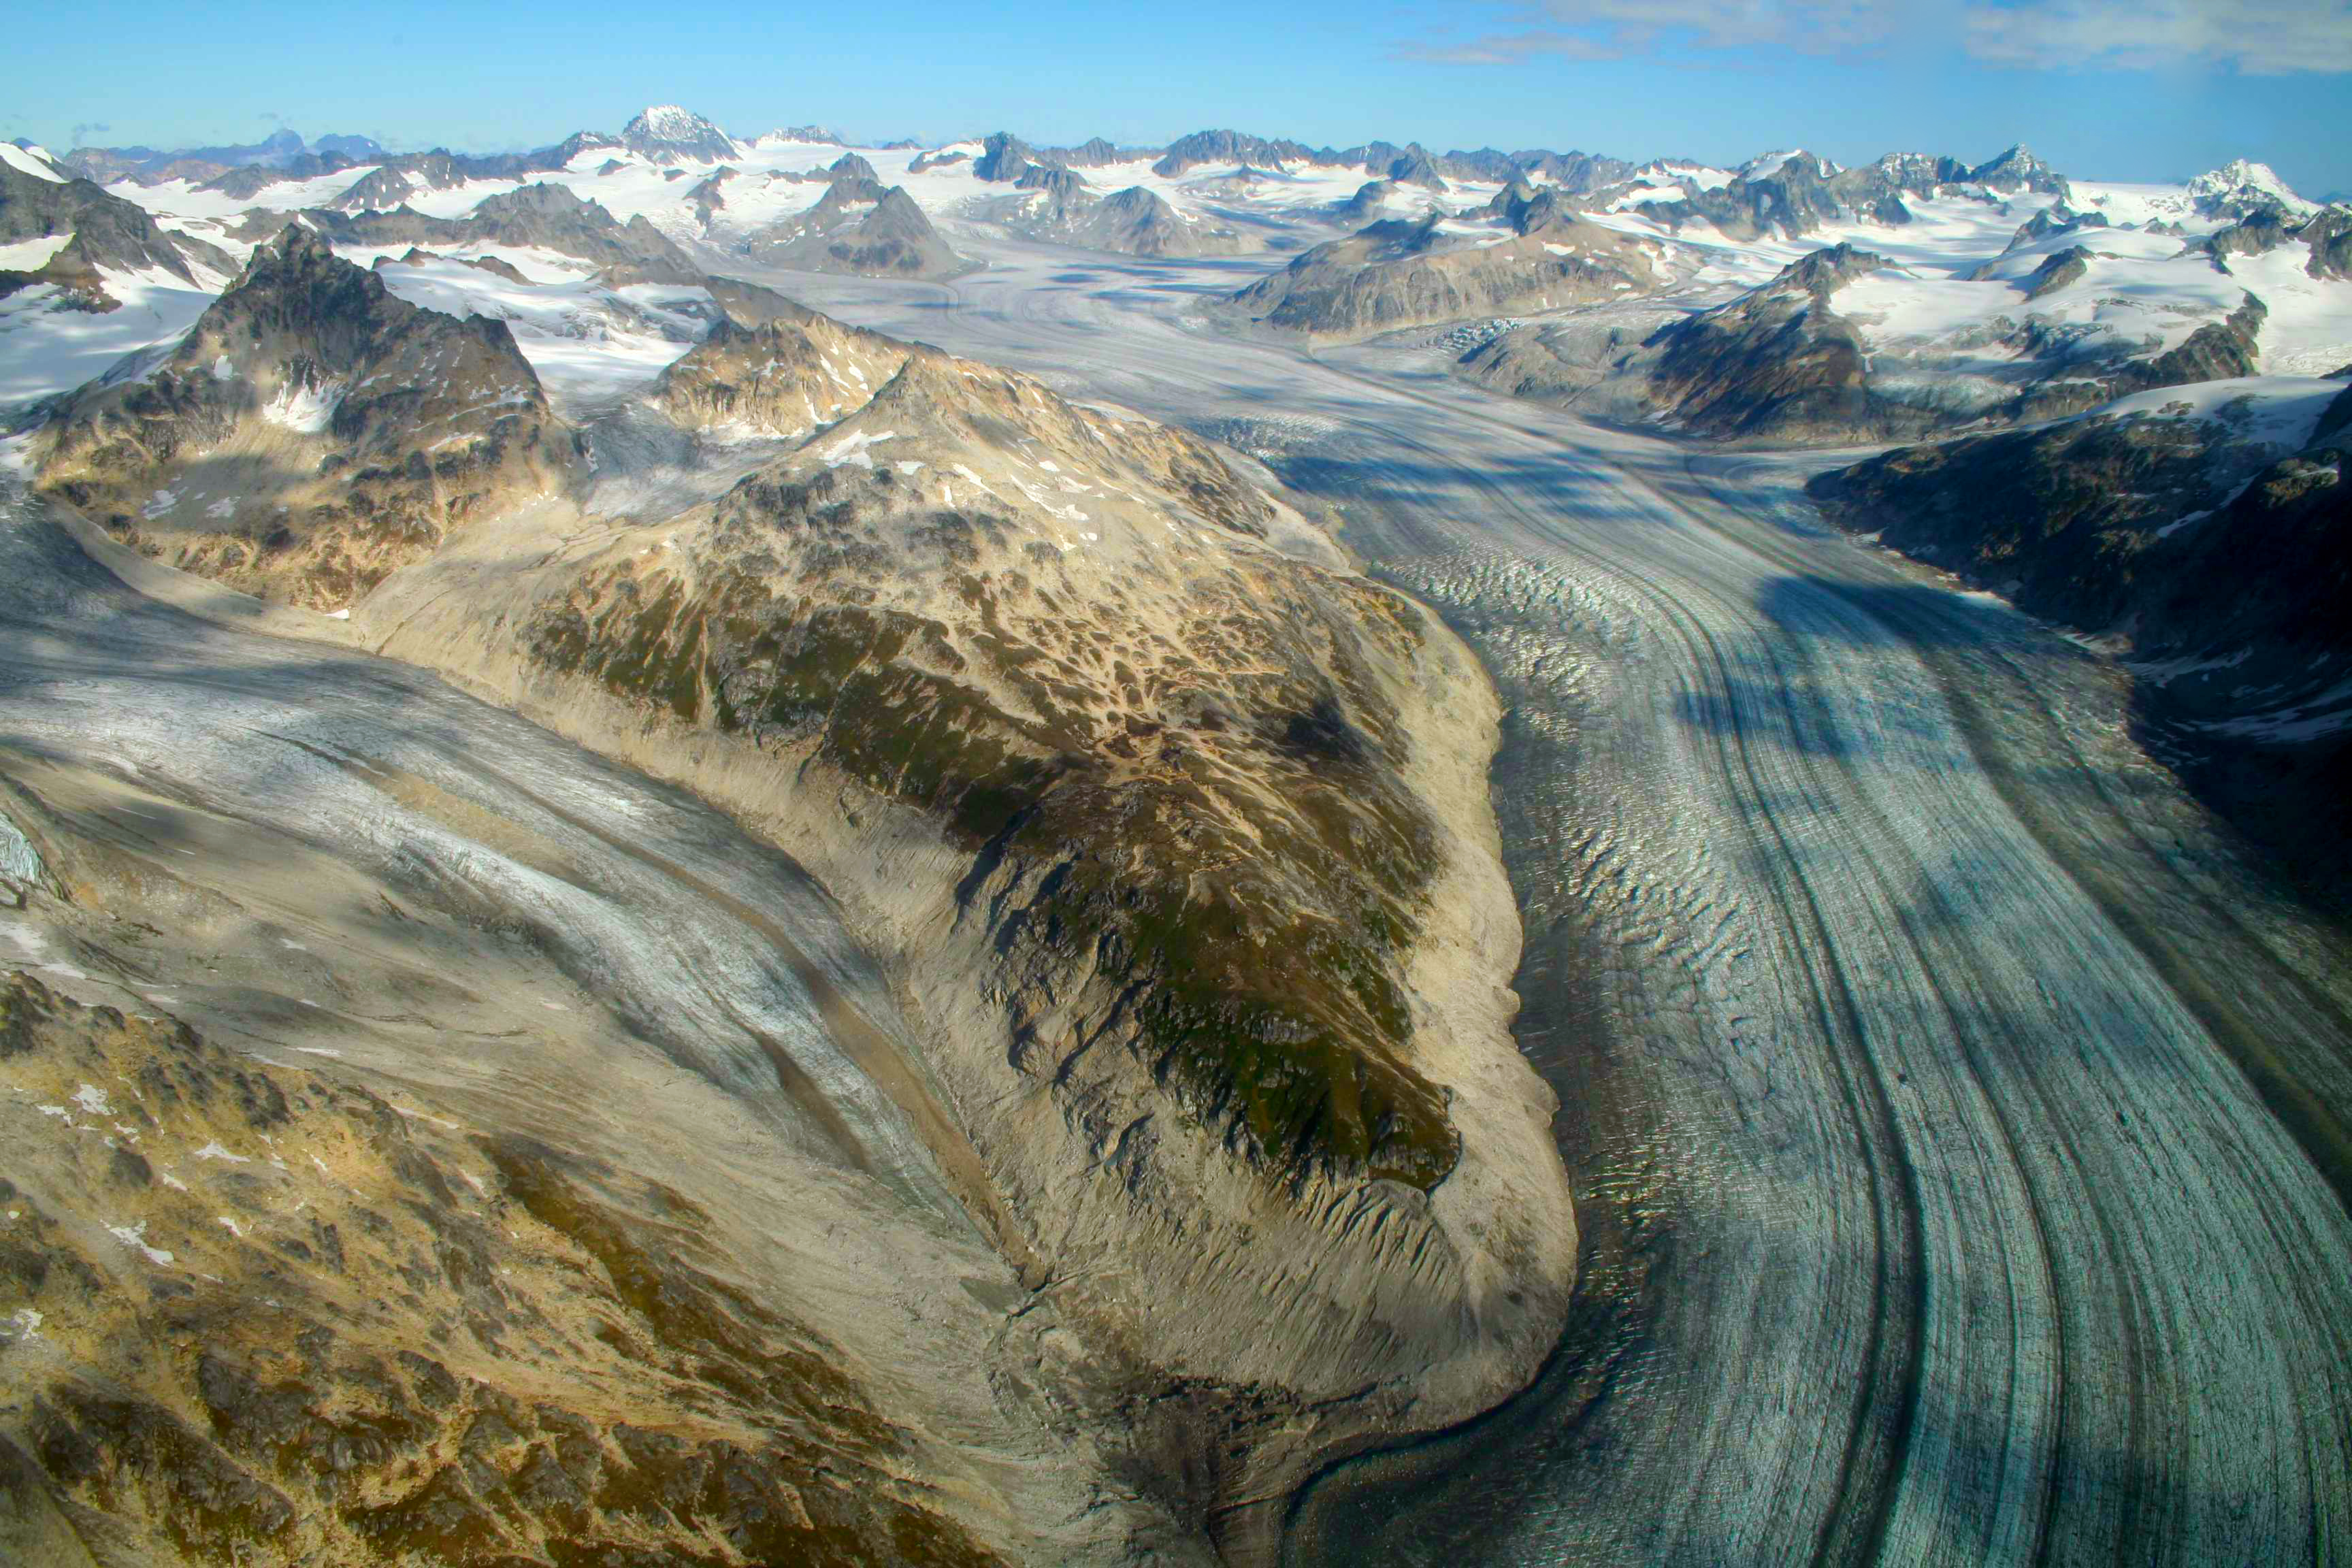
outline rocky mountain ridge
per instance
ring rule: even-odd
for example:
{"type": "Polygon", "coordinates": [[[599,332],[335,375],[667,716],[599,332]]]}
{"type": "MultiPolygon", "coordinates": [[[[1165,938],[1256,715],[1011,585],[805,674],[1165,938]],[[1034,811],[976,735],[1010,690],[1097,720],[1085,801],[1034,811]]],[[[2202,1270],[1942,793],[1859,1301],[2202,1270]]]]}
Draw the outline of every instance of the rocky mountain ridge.
{"type": "Polygon", "coordinates": [[[403,205],[389,211],[307,212],[300,219],[334,245],[389,248],[401,246],[469,247],[487,245],[543,248],[589,263],[604,281],[614,285],[699,282],[703,272],[679,247],[639,215],[624,225],[598,203],[583,199],[564,186],[541,182],[487,196],[462,218],[432,218],[403,205]]]}
{"type": "Polygon", "coordinates": [[[429,553],[452,526],[565,484],[575,455],[506,324],[474,316],[463,321],[399,300],[374,274],[339,260],[313,232],[292,225],[256,256],[165,363],[136,380],[89,388],[68,403],[46,439],[40,486],[94,518],[136,550],[265,596],[323,610],[347,605],[400,566],[429,553]]]}
{"type": "Polygon", "coordinates": [[[85,310],[102,311],[115,307],[105,286],[105,273],[156,270],[194,285],[199,270],[226,274],[235,265],[215,247],[162,230],[145,210],[82,178],[46,178],[9,162],[0,162],[0,246],[15,247],[50,238],[58,242],[35,267],[0,268],[0,299],[37,284],[52,284],[85,310]]]}
{"type": "Polygon", "coordinates": [[[2259,295],[2241,290],[2235,310],[2185,332],[2173,343],[2087,334],[2026,309],[2083,284],[2097,261],[2084,245],[2048,250],[2025,270],[1990,264],[1979,271],[2015,289],[2021,317],[2000,314],[1963,341],[1969,353],[2002,352],[1997,373],[1979,373],[1966,395],[1919,369],[1937,363],[1930,350],[1915,360],[1874,344],[1841,300],[1863,279],[1905,274],[1886,258],[1843,243],[1803,257],[1769,280],[1717,306],[1675,314],[1637,338],[1619,327],[1597,332],[1574,323],[1516,325],[1472,347],[1457,362],[1461,374],[1509,394],[1572,405],[1617,422],[1661,421],[1709,437],[1775,445],[1833,445],[1916,438],[1937,430],[2013,425],[2074,416],[2111,401],[2163,387],[2254,375],[2268,308],[2259,295]]]}
{"type": "Polygon", "coordinates": [[[1508,238],[1476,244],[1450,235],[1441,216],[1377,221],[1350,237],[1307,249],[1284,269],[1232,294],[1231,306],[1268,326],[1297,331],[1355,335],[1517,310],[1558,309],[1613,300],[1672,274],[1658,243],[1601,226],[1559,208],[1546,193],[1512,211],[1508,238]]]}
{"type": "Polygon", "coordinates": [[[742,237],[736,246],[766,264],[796,270],[929,279],[943,279],[969,269],[970,265],[953,252],[902,187],[885,186],[870,175],[845,170],[835,174],[817,202],[806,211],[742,237]]]}
{"type": "Polygon", "coordinates": [[[1184,215],[1156,193],[1143,186],[1129,186],[1105,194],[1097,193],[1076,170],[1057,164],[1030,163],[1012,184],[1016,195],[999,204],[991,217],[1020,234],[1082,248],[1157,258],[1177,258],[1233,254],[1244,247],[1244,238],[1233,226],[1184,215]]]}
{"type": "Polygon", "coordinates": [[[1892,153],[1870,164],[1847,170],[1804,152],[1779,154],[1750,163],[1721,184],[1709,187],[1689,179],[1680,181],[1686,193],[1680,201],[1651,204],[1643,210],[1672,228],[1702,222],[1735,239],[1798,238],[1836,220],[1863,217],[1897,226],[1911,221],[1904,195],[1928,197],[1964,190],[1996,194],[2037,193],[2065,199],[2070,189],[2063,178],[2021,144],[1972,169],[1948,158],[1913,153],[1892,153]]]}
{"type": "Polygon", "coordinates": [[[241,168],[322,167],[331,160],[341,160],[341,166],[356,166],[385,156],[385,149],[370,137],[346,134],[325,134],[313,144],[291,130],[281,129],[256,144],[194,147],[165,152],[146,146],[112,147],[77,146],[59,161],[73,172],[100,184],[128,178],[149,184],[171,179],[210,180],[241,168]]]}
{"type": "Polygon", "coordinates": [[[1133,1387],[1134,1464],[1220,1535],[1262,1541],[1264,1508],[1328,1441],[1464,1415],[1526,1378],[1551,1339],[1573,1267],[1573,1220],[1545,1128],[1551,1104],[1504,1031],[1510,906],[1482,805],[1492,700],[1465,650],[1416,607],[1346,573],[1299,517],[1198,440],[1127,415],[1075,407],[1030,380],[843,327],[743,286],[710,286],[730,318],[663,375],[647,408],[688,429],[728,428],[773,452],[714,502],[638,519],[600,515],[581,447],[548,413],[502,325],[408,308],[299,227],[270,245],[152,382],[89,395],[48,438],[41,485],[168,560],[280,602],[350,612],[320,631],[436,668],[607,753],[688,784],[777,841],[824,880],[905,986],[944,1106],[938,1157],[1003,1206],[1014,1252],[1056,1278],[1071,1321],[1133,1387]],[[213,513],[213,476],[250,457],[274,475],[285,521],[213,513]],[[427,399],[397,421],[413,443],[389,442],[382,395],[427,399]],[[1267,1299],[1288,1302],[1284,1331],[1264,1323],[1267,1299]]]}

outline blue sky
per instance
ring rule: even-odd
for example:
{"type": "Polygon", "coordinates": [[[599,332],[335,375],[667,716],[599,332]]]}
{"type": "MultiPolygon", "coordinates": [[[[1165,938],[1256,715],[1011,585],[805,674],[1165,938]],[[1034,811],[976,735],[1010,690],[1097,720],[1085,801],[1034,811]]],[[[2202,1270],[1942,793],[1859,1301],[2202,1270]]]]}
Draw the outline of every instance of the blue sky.
{"type": "Polygon", "coordinates": [[[393,146],[497,150],[542,144],[578,128],[613,130],[645,102],[680,101],[740,133],[814,121],[866,138],[946,138],[1005,126],[1043,142],[1095,136],[1153,144],[1208,125],[1343,145],[1377,137],[1447,146],[1532,146],[1732,161],[1772,146],[1802,145],[1850,163],[1901,148],[1982,159],[2021,139],[2069,173],[2116,179],[2177,179],[2241,154],[2269,162],[2306,195],[2352,189],[2352,0],[1563,0],[1521,5],[1385,5],[1329,0],[1131,5],[1037,0],[1013,7],[902,0],[886,6],[610,3],[310,6],[86,2],[26,7],[10,22],[10,88],[0,108],[0,138],[163,145],[256,140],[274,128],[369,133],[393,146]]]}

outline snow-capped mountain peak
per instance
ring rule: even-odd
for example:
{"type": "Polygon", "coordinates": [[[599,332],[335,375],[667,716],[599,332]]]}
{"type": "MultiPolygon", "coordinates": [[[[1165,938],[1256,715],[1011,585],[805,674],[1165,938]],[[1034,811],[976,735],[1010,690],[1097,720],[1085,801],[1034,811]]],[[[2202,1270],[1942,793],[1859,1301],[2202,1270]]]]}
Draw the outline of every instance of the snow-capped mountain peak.
{"type": "Polygon", "coordinates": [[[677,105],[648,106],[631,121],[625,131],[665,141],[689,140],[716,129],[712,122],[677,105]]]}
{"type": "Polygon", "coordinates": [[[774,129],[754,139],[751,145],[757,148],[803,144],[827,145],[847,145],[838,132],[827,127],[811,124],[803,126],[774,129]]]}
{"type": "Polygon", "coordinates": [[[622,142],[631,150],[661,163],[685,159],[713,162],[738,155],[739,144],[711,121],[676,104],[647,107],[625,126],[621,134],[622,142]]]}
{"type": "Polygon", "coordinates": [[[2067,196],[2071,188],[2064,177],[2021,142],[2011,145],[1999,156],[1967,172],[1969,181],[1995,192],[2011,193],[2028,191],[2067,196]]]}
{"type": "Polygon", "coordinates": [[[1804,169],[1825,179],[1839,172],[1839,164],[1801,148],[1773,151],[1747,161],[1735,171],[1740,178],[1751,182],[1767,179],[1781,174],[1793,166],[1804,169]]]}
{"type": "Polygon", "coordinates": [[[2273,205],[2299,216],[2315,210],[2315,205],[2299,196],[2268,164],[2242,158],[2189,180],[2185,191],[2200,212],[2273,205]]]}

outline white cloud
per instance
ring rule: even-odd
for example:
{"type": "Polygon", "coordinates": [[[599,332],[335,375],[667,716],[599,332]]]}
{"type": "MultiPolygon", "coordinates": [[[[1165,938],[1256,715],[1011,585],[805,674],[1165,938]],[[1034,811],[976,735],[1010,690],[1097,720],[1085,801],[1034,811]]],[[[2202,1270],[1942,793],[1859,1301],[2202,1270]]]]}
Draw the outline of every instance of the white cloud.
{"type": "Polygon", "coordinates": [[[1549,0],[1543,4],[1500,9],[1494,30],[1470,37],[1437,32],[1400,47],[1407,58],[1455,63],[1500,64],[1542,56],[1582,59],[1613,59],[1662,51],[1696,54],[1780,51],[1816,55],[1865,54],[1895,43],[1959,42],[1972,58],[1992,64],[2032,68],[2084,67],[2121,70],[2221,66],[2257,75],[2352,72],[2352,0],[1549,0]]]}
{"type": "Polygon", "coordinates": [[[2352,5],[2339,0],[2049,0],[2042,4],[2012,5],[1976,5],[1965,8],[1968,52],[1991,63],[2033,67],[2084,66],[2131,69],[2151,69],[2197,64],[2230,66],[2252,75],[2352,71],[2352,5]]]}

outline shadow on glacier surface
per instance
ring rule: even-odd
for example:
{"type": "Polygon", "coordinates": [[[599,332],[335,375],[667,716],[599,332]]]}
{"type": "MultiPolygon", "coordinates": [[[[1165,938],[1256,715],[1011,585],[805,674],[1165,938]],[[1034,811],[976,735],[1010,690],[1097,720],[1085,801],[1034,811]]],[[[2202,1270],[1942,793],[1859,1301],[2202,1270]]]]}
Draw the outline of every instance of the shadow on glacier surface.
{"type": "MultiPolygon", "coordinates": [[[[2112,682],[2122,695],[2098,705],[2100,716],[2122,725],[2138,750],[2223,826],[2225,839],[2271,879],[2293,889],[2306,910],[2339,933],[2352,933],[2352,729],[2318,732],[2302,739],[2239,733],[2190,715],[2165,685],[2094,650],[2062,626],[2045,623],[1987,593],[1925,581],[1871,581],[1794,576],[1769,582],[1759,595],[1761,611],[1793,636],[1874,647],[1907,642],[1936,666],[1946,692],[1980,724],[2020,716],[2058,720],[2052,694],[2112,682]]],[[[2047,762],[2009,773],[2043,785],[2069,783],[2066,766],[2047,762]]],[[[2146,785],[2110,773],[2114,789],[2128,795],[2146,785]]]]}
{"type": "Polygon", "coordinates": [[[2096,656],[2042,630],[2031,617],[1994,597],[1928,582],[1881,581],[1812,574],[1791,574],[1769,579],[1759,589],[1758,607],[1772,623],[1799,639],[1828,639],[1867,649],[1899,646],[1975,647],[2028,639],[2043,644],[2037,653],[2089,661],[2096,656]]]}

